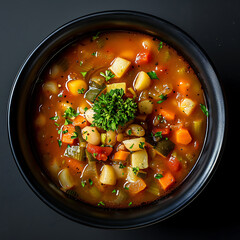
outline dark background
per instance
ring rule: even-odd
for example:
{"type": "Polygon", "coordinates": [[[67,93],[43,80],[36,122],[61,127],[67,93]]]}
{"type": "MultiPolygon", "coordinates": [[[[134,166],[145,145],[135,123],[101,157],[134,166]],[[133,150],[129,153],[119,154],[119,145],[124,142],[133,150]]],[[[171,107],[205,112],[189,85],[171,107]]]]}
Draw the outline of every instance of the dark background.
{"type": "Polygon", "coordinates": [[[240,239],[240,206],[239,181],[240,175],[239,143],[238,139],[239,133],[238,123],[240,78],[240,1],[228,1],[220,0],[216,1],[170,0],[166,1],[156,0],[123,0],[117,1],[83,0],[15,1],[5,1],[0,0],[0,84],[0,157],[0,239],[36,239],[89,239],[112,239],[116,240],[121,239],[175,239],[240,239]],[[118,9],[141,11],[155,15],[177,25],[193,37],[209,55],[222,81],[228,102],[229,132],[227,138],[225,152],[216,173],[209,184],[196,200],[176,215],[161,223],[140,229],[124,231],[95,229],[78,224],[62,217],[47,206],[37,198],[24,181],[17,169],[10,151],[7,134],[6,119],[6,112],[9,92],[16,73],[27,56],[41,40],[58,27],[71,20],[80,16],[97,11],[118,9]]]}

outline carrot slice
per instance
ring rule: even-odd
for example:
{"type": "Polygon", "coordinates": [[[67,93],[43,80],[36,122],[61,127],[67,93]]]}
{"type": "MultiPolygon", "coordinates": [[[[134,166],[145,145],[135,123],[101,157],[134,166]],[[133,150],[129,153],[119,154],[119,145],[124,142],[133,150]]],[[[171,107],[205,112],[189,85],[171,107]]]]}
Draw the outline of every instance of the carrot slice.
{"type": "Polygon", "coordinates": [[[145,181],[140,178],[138,178],[140,179],[134,182],[132,182],[128,185],[129,189],[128,189],[131,194],[136,194],[142,191],[146,188],[146,184],[145,181]]]}
{"type": "Polygon", "coordinates": [[[66,133],[63,133],[62,138],[62,142],[68,144],[73,144],[75,140],[76,139],[72,139],[73,134],[75,130],[75,127],[72,125],[66,125],[68,126],[64,126],[62,130],[64,131],[62,132],[67,131],[66,133]]]}
{"type": "Polygon", "coordinates": [[[131,152],[123,151],[119,151],[114,154],[114,158],[112,159],[120,161],[125,161],[129,155],[130,153],[131,152]]]}
{"type": "Polygon", "coordinates": [[[177,87],[178,85],[177,89],[180,94],[185,95],[186,95],[190,87],[190,83],[183,79],[181,79],[178,84],[177,87]]]}
{"type": "Polygon", "coordinates": [[[175,134],[176,134],[176,141],[177,143],[186,145],[190,143],[192,140],[192,138],[188,130],[183,128],[181,128],[177,130],[175,134]]]}
{"type": "Polygon", "coordinates": [[[171,173],[170,171],[169,171],[165,173],[163,177],[159,179],[159,181],[162,187],[165,191],[168,190],[171,185],[174,184],[175,180],[175,179],[171,173]]]}
{"type": "Polygon", "coordinates": [[[89,126],[89,123],[88,122],[83,116],[79,115],[74,119],[73,124],[75,126],[79,126],[81,129],[87,126],[89,126]]]}
{"type": "Polygon", "coordinates": [[[175,119],[175,113],[172,112],[168,110],[160,109],[159,113],[167,120],[172,121],[175,119]]]}

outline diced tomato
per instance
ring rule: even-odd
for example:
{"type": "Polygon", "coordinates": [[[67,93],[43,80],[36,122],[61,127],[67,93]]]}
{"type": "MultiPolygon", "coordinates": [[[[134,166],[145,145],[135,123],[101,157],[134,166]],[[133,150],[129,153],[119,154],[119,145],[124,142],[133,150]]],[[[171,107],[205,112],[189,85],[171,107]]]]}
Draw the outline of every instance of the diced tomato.
{"type": "Polygon", "coordinates": [[[168,135],[170,133],[170,129],[168,128],[153,128],[152,131],[153,134],[156,134],[157,132],[161,132],[162,135],[168,135]]]}
{"type": "Polygon", "coordinates": [[[171,156],[168,161],[167,163],[170,170],[170,171],[175,172],[179,171],[181,166],[179,161],[176,157],[172,156],[171,156]]]}
{"type": "Polygon", "coordinates": [[[89,143],[88,142],[87,148],[88,152],[90,152],[92,154],[97,154],[96,157],[97,161],[98,160],[106,161],[108,156],[110,155],[113,150],[113,148],[109,147],[102,147],[93,145],[89,143]]]}
{"type": "Polygon", "coordinates": [[[135,62],[136,64],[140,64],[149,63],[151,59],[151,56],[150,51],[141,51],[143,52],[139,52],[136,57],[135,62]]]}

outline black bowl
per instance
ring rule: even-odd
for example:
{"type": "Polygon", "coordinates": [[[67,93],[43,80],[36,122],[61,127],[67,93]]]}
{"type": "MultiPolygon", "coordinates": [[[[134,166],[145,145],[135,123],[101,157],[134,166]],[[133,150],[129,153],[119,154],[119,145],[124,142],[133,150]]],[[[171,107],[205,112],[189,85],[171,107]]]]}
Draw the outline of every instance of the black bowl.
{"type": "Polygon", "coordinates": [[[218,79],[212,65],[206,55],[196,43],[190,37],[177,27],[161,19],[143,13],[127,11],[107,11],[88,15],[69,22],[55,31],[42,41],[28,57],[21,68],[14,82],[10,96],[8,112],[8,131],[11,148],[17,165],[23,177],[31,188],[46,204],[59,213],[77,222],[95,227],[124,229],[140,227],[161,221],[177,212],[185,206],[199,194],[210,178],[216,167],[222,148],[225,132],[225,104],[221,88],[218,79]],[[39,75],[46,65],[55,55],[69,44],[85,35],[93,34],[99,31],[107,31],[109,30],[122,30],[137,31],[145,33],[161,39],[177,50],[190,64],[195,71],[201,82],[203,87],[209,112],[207,132],[203,149],[194,167],[182,184],[165,198],[148,205],[141,207],[118,210],[99,208],[68,198],[51,182],[39,165],[34,151],[30,143],[30,138],[31,130],[28,126],[31,99],[36,80],[39,75]]]}

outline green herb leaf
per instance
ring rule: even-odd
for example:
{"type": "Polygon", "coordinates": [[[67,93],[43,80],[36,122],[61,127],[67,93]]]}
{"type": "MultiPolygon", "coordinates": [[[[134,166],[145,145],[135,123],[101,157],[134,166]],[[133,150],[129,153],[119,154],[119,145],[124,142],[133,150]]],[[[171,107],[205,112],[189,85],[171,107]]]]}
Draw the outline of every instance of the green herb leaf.
{"type": "Polygon", "coordinates": [[[54,124],[58,127],[61,126],[59,124],[55,122],[54,124]]]}
{"type": "Polygon", "coordinates": [[[158,105],[159,104],[165,101],[165,99],[166,101],[168,97],[167,96],[167,95],[162,94],[158,97],[162,100],[157,101],[158,105]]]}
{"type": "Polygon", "coordinates": [[[133,202],[129,202],[128,206],[131,206],[133,202]]]}
{"type": "Polygon", "coordinates": [[[88,72],[81,72],[82,76],[85,77],[87,73],[88,72]]]}
{"type": "Polygon", "coordinates": [[[93,181],[89,178],[89,183],[92,187],[93,184],[93,181]]]}
{"type": "Polygon", "coordinates": [[[101,32],[97,32],[95,36],[92,37],[92,39],[93,41],[99,38],[99,36],[101,32]]]}
{"type": "Polygon", "coordinates": [[[209,115],[209,113],[205,105],[204,104],[200,104],[200,107],[203,113],[208,117],[209,115]]]}
{"type": "Polygon", "coordinates": [[[158,45],[158,50],[159,52],[161,48],[162,50],[163,44],[162,40],[158,45]]]}
{"type": "Polygon", "coordinates": [[[64,113],[63,117],[67,118],[71,118],[75,117],[79,115],[80,114],[75,111],[77,110],[75,110],[71,107],[70,107],[66,109],[64,113]]]}
{"type": "Polygon", "coordinates": [[[93,52],[92,54],[93,56],[97,56],[97,52],[93,52]]]}
{"type": "Polygon", "coordinates": [[[65,119],[64,125],[67,125],[72,124],[72,121],[68,119],[65,119]]]}
{"type": "Polygon", "coordinates": [[[137,103],[131,98],[123,99],[124,92],[123,89],[114,89],[105,94],[101,94],[98,98],[94,103],[93,108],[93,110],[95,113],[93,117],[94,118],[93,125],[94,126],[101,128],[107,131],[111,130],[115,131],[118,127],[119,126],[124,126],[126,123],[135,118],[135,114],[137,110],[137,103]]]}
{"type": "Polygon", "coordinates": [[[124,185],[124,189],[129,190],[129,187],[125,186],[124,185]]]}
{"type": "Polygon", "coordinates": [[[106,78],[104,79],[107,81],[108,81],[112,78],[116,77],[115,76],[110,70],[106,70],[105,73],[105,74],[102,72],[100,72],[100,75],[106,78]]]}
{"type": "Polygon", "coordinates": [[[134,145],[134,143],[128,148],[132,149],[134,145]]]}
{"type": "Polygon", "coordinates": [[[116,193],[117,191],[115,188],[112,192],[112,193],[116,193]]]}
{"type": "Polygon", "coordinates": [[[62,141],[61,140],[57,140],[58,142],[59,147],[63,146],[62,145],[62,141]]]}
{"type": "Polygon", "coordinates": [[[163,175],[158,173],[158,174],[155,175],[155,178],[158,179],[159,179],[163,177],[163,175]]]}
{"type": "Polygon", "coordinates": [[[83,87],[82,89],[78,89],[78,94],[83,94],[85,90],[83,87]]]}
{"type": "Polygon", "coordinates": [[[86,182],[82,180],[81,183],[82,187],[85,187],[86,183],[86,182]]]}
{"type": "Polygon", "coordinates": [[[78,137],[78,133],[76,132],[75,131],[71,137],[71,139],[76,139],[78,137]]]}
{"type": "Polygon", "coordinates": [[[126,167],[126,166],[121,163],[120,162],[119,168],[122,169],[126,167]]]}
{"type": "Polygon", "coordinates": [[[159,79],[157,75],[154,71],[150,71],[152,72],[147,72],[148,76],[152,79],[158,79],[159,81],[159,79]]]}
{"type": "Polygon", "coordinates": [[[56,121],[60,118],[58,116],[55,116],[48,119],[56,121]]]}
{"type": "Polygon", "coordinates": [[[160,132],[156,132],[154,136],[157,137],[163,138],[162,137],[162,131],[158,131],[160,132]]]}
{"type": "Polygon", "coordinates": [[[98,204],[98,206],[105,206],[104,202],[102,201],[101,200],[98,204]]]}
{"type": "Polygon", "coordinates": [[[131,135],[132,134],[132,130],[130,128],[128,131],[128,135],[131,135]]]}
{"type": "Polygon", "coordinates": [[[144,149],[145,142],[140,142],[139,144],[139,148],[144,149]]]}
{"type": "Polygon", "coordinates": [[[133,167],[132,170],[135,175],[138,173],[139,169],[139,167],[133,167]]]}

